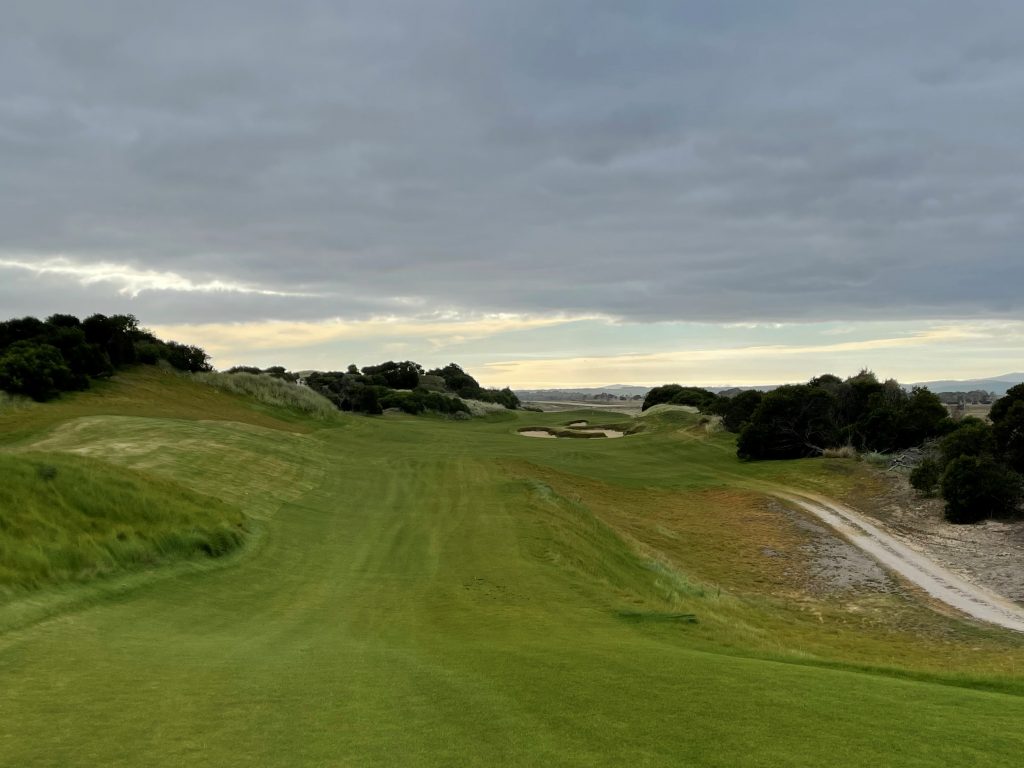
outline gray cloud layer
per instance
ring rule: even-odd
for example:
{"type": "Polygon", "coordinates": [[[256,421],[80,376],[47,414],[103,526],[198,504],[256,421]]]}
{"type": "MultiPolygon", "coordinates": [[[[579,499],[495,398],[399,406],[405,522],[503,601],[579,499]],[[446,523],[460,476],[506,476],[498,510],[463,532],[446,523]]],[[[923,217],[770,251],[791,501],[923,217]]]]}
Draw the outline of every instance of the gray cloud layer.
{"type": "Polygon", "coordinates": [[[112,288],[0,269],[0,304],[7,314],[122,305],[152,322],[366,315],[438,307],[471,311],[605,313],[632,319],[767,320],[1008,314],[1022,310],[1024,219],[1024,48],[1018,44],[1024,9],[1020,2],[783,2],[292,2],[52,2],[6,2],[0,43],[0,253],[25,259],[60,253],[83,263],[104,261],[315,296],[303,298],[146,292],[141,299],[113,298],[112,288]]]}

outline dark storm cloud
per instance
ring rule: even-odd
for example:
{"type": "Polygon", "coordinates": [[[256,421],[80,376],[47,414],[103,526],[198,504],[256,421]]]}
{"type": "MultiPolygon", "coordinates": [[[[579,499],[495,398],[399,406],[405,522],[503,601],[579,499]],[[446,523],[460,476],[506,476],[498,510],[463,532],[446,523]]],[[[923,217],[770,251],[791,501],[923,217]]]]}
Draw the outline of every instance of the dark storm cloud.
{"type": "Polygon", "coordinates": [[[412,2],[280,3],[7,2],[0,34],[0,256],[25,261],[61,254],[82,265],[104,262],[306,296],[145,291],[136,299],[119,296],[115,283],[76,284],[75,279],[0,267],[0,300],[5,314],[121,304],[153,322],[376,315],[412,307],[469,311],[603,313],[633,319],[771,320],[1004,314],[1021,311],[1024,180],[1024,59],[1015,34],[1024,21],[1020,3],[808,3],[412,2]]]}

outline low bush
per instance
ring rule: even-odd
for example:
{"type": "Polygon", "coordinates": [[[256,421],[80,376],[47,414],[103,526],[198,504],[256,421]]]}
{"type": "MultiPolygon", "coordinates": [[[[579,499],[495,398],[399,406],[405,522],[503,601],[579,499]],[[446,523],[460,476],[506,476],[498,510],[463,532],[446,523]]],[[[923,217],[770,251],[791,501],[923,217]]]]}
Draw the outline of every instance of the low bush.
{"type": "Polygon", "coordinates": [[[911,486],[925,495],[933,495],[937,489],[943,470],[943,465],[938,461],[932,458],[926,458],[916,467],[910,472],[909,481],[911,486]]]}
{"type": "Polygon", "coordinates": [[[984,519],[1016,516],[1021,496],[1021,477],[988,456],[960,456],[949,463],[941,479],[942,494],[946,502],[946,519],[954,523],[973,523],[984,519]]]}

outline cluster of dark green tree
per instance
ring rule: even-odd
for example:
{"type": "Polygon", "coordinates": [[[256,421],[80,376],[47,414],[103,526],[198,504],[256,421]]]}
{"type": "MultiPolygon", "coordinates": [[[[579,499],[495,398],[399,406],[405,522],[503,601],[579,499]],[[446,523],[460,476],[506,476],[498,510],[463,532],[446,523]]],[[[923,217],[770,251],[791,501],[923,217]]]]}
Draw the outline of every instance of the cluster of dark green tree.
{"type": "Polygon", "coordinates": [[[450,363],[445,367],[431,370],[426,373],[427,376],[439,378],[443,383],[446,390],[462,398],[478,400],[502,405],[511,410],[519,408],[521,403],[517,395],[508,387],[502,389],[490,388],[483,388],[474,378],[455,363],[450,363]]]}
{"type": "Polygon", "coordinates": [[[870,371],[864,371],[845,380],[830,374],[817,377],[804,384],[783,386],[757,397],[748,395],[743,400],[721,405],[726,426],[739,431],[737,454],[745,459],[792,459],[819,455],[828,449],[850,446],[860,451],[888,452],[919,445],[927,439],[949,432],[954,426],[945,408],[936,396],[925,388],[914,387],[909,393],[895,380],[879,381],[870,371]]]}
{"type": "Polygon", "coordinates": [[[934,452],[912,471],[910,479],[913,486],[926,494],[941,493],[946,505],[945,518],[956,523],[971,523],[990,518],[1014,517],[1019,515],[1024,483],[1021,476],[1024,471],[1024,385],[1017,385],[994,403],[989,415],[991,424],[976,418],[968,417],[959,422],[956,429],[943,437],[934,452]]]}
{"type": "Polygon", "coordinates": [[[139,363],[154,364],[162,359],[182,371],[211,371],[208,355],[198,347],[160,340],[150,332],[141,328],[133,315],[93,315],[82,320],[72,315],[55,314],[45,320],[29,317],[13,319],[0,323],[0,389],[9,393],[26,395],[38,401],[50,400],[63,391],[88,389],[91,380],[109,376],[119,368],[139,363]]]}
{"type": "Polygon", "coordinates": [[[510,390],[483,389],[475,379],[453,362],[443,368],[426,371],[419,365],[410,361],[397,362],[389,361],[379,365],[359,367],[351,364],[345,372],[315,372],[306,376],[305,383],[311,388],[328,398],[341,410],[375,414],[392,407],[414,414],[430,411],[444,414],[469,413],[469,409],[462,398],[499,403],[510,409],[520,407],[519,398],[510,390]]]}
{"type": "Polygon", "coordinates": [[[708,390],[702,388],[682,386],[678,384],[666,384],[652,389],[647,393],[642,405],[642,410],[645,411],[656,405],[664,404],[690,406],[696,407],[703,411],[708,411],[713,404],[718,400],[718,396],[708,390]]]}

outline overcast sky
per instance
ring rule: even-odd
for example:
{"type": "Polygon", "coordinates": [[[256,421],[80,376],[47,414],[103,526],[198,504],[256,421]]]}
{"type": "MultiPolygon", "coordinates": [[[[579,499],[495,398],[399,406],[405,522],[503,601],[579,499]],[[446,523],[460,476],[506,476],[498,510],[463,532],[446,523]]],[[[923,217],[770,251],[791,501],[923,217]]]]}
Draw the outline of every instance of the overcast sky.
{"type": "Polygon", "coordinates": [[[735,383],[799,380],[828,369],[846,375],[864,366],[909,380],[1024,370],[1024,2],[581,2],[538,1],[192,2],[0,0],[0,315],[133,312],[147,327],[211,349],[218,365],[245,363],[334,368],[406,356],[432,365],[456,359],[490,384],[735,383]]]}

